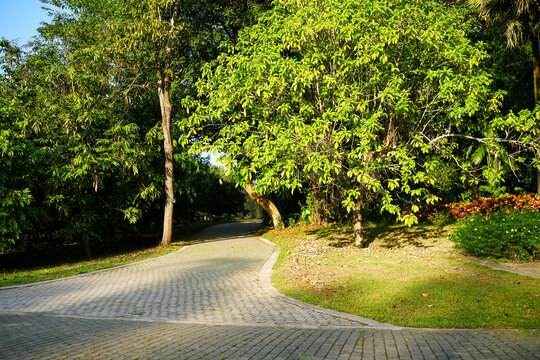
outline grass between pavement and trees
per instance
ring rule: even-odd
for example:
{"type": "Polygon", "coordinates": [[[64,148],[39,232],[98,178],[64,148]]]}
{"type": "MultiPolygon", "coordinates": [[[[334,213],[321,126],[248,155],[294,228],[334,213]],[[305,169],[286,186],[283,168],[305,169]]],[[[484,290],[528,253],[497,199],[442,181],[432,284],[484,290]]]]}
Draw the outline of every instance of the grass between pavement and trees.
{"type": "Polygon", "coordinates": [[[170,247],[158,246],[150,247],[145,249],[139,250],[122,251],[115,254],[106,254],[90,259],[82,259],[78,256],[67,256],[60,259],[48,258],[47,264],[39,265],[26,262],[22,267],[19,266],[15,267],[11,266],[0,269],[0,286],[7,286],[18,285],[56,279],[90,272],[122,265],[156,257],[170,253],[175,251],[182,247],[182,242],[172,242],[170,247]]]}
{"type": "Polygon", "coordinates": [[[370,224],[365,233],[371,243],[368,248],[353,247],[354,238],[351,227],[336,225],[321,227],[302,225],[287,229],[269,231],[263,235],[283,248],[272,276],[274,286],[282,293],[305,302],[399,326],[430,328],[499,328],[534,329],[539,325],[538,306],[540,302],[540,281],[535,278],[492,269],[466,260],[448,238],[457,225],[421,225],[410,229],[404,226],[393,226],[370,224]]]}
{"type": "Polygon", "coordinates": [[[132,236],[117,240],[113,248],[108,243],[101,247],[96,247],[93,258],[87,258],[76,243],[67,245],[51,250],[45,249],[35,250],[31,253],[18,251],[0,253],[0,287],[18,285],[46,281],[118,266],[161,256],[178,250],[189,243],[193,236],[201,230],[209,226],[230,221],[230,219],[216,219],[215,221],[203,222],[194,222],[179,228],[170,246],[158,245],[159,233],[136,237],[132,236]]]}

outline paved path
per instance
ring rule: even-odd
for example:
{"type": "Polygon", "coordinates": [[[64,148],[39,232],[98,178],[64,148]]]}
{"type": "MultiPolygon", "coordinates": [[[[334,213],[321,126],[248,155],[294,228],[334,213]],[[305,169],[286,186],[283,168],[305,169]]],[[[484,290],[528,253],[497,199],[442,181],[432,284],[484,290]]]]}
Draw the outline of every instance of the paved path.
{"type": "Polygon", "coordinates": [[[90,358],[115,359],[127,358],[172,359],[369,359],[540,359],[540,340],[537,332],[528,334],[512,331],[428,330],[404,329],[362,318],[307,305],[280,295],[269,285],[269,271],[277,253],[273,245],[247,235],[257,227],[256,223],[237,223],[216,226],[201,234],[198,243],[163,257],[110,270],[44,283],[27,286],[0,289],[0,358],[4,359],[86,359],[90,358]]]}

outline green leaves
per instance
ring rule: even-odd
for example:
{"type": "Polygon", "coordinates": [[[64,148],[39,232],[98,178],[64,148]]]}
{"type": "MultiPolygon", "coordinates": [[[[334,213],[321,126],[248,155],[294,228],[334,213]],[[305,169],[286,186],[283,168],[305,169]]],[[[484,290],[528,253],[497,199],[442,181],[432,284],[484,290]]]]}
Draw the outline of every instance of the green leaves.
{"type": "Polygon", "coordinates": [[[134,224],[138,221],[139,221],[143,214],[143,210],[134,207],[130,207],[124,210],[123,209],[124,217],[125,219],[129,221],[129,223],[134,224]]]}
{"type": "MultiPolygon", "coordinates": [[[[301,4],[286,0],[275,3],[275,8],[264,15],[257,25],[243,31],[233,52],[221,55],[213,71],[205,70],[203,79],[197,84],[202,101],[193,105],[195,112],[184,125],[187,130],[212,126],[219,130],[212,141],[197,144],[196,149],[214,149],[224,153],[232,173],[241,182],[248,175],[256,181],[259,192],[274,192],[280,189],[297,189],[300,183],[340,188],[342,206],[349,211],[359,199],[377,201],[383,210],[398,214],[400,208],[392,201],[405,195],[410,202],[435,201],[437,197],[429,194],[428,187],[433,183],[433,167],[423,168],[424,161],[435,149],[431,140],[464,122],[484,108],[490,97],[490,79],[478,66],[486,54],[481,49],[471,44],[457,24],[464,24],[462,16],[456,8],[444,8],[429,0],[387,2],[383,1],[351,0],[344,1],[326,0],[301,4]]],[[[409,225],[416,222],[414,215],[400,216],[409,225]]]]}

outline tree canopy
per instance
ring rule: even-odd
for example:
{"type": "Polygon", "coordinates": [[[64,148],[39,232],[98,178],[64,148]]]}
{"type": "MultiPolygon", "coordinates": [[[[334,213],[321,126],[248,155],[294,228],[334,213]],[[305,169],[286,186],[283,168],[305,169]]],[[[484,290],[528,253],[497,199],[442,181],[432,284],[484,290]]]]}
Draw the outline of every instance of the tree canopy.
{"type": "Polygon", "coordinates": [[[173,224],[230,212],[241,213],[246,193],[264,208],[278,227],[285,220],[354,222],[356,243],[363,247],[362,218],[370,214],[387,214],[412,226],[419,204],[531,190],[533,173],[538,169],[540,107],[524,100],[523,93],[534,86],[525,57],[534,55],[538,40],[506,50],[497,24],[512,25],[516,41],[537,37],[537,7],[532,1],[474,0],[480,15],[458,2],[438,0],[214,0],[201,2],[169,0],[43,0],[61,9],[51,10],[52,20],[40,27],[39,34],[23,49],[4,39],[0,44],[0,250],[81,242],[89,254],[91,243],[112,241],[123,232],[161,231],[164,245],[171,240],[173,224]],[[218,170],[200,155],[203,151],[218,152],[227,170],[218,170]]]}
{"type": "MultiPolygon", "coordinates": [[[[197,76],[199,64],[213,59],[224,31],[209,38],[202,44],[200,38],[216,25],[217,17],[207,18],[201,14],[219,3],[203,4],[197,9],[184,4],[178,25],[184,30],[174,32],[174,41],[168,44],[169,26],[160,17],[172,2],[88,1],[56,0],[46,2],[60,7],[59,11],[52,11],[52,20],[40,27],[38,36],[34,38],[25,51],[6,40],[2,40],[0,84],[1,149],[0,159],[0,249],[70,241],[83,241],[89,254],[92,241],[113,241],[118,232],[137,232],[139,226],[146,225],[146,232],[156,231],[156,215],[177,196],[179,201],[177,223],[194,219],[199,213],[222,215],[225,202],[233,213],[241,212],[244,195],[218,179],[224,177],[199,156],[188,155],[182,147],[165,157],[169,163],[175,162],[174,176],[180,179],[174,183],[175,192],[167,195],[168,201],[162,202],[165,193],[159,184],[173,178],[172,169],[165,173],[161,160],[164,147],[159,124],[163,122],[157,88],[169,91],[169,102],[172,97],[181,98],[197,76]],[[212,207],[202,197],[215,197],[212,207]],[[176,82],[184,81],[181,86],[172,87],[172,78],[176,82]],[[229,195],[229,200],[222,199],[216,193],[229,195]],[[158,13],[144,12],[150,7],[158,13]],[[147,18],[155,15],[152,24],[147,18]],[[167,45],[172,53],[167,57],[167,45]],[[161,48],[157,54],[154,45],[161,48]]],[[[168,132],[170,146],[178,133],[172,125],[172,135],[168,132]]],[[[183,113],[179,110],[168,115],[168,121],[183,113]]],[[[251,12],[245,11],[241,17],[250,17],[251,12]]]]}
{"type": "MultiPolygon", "coordinates": [[[[499,95],[490,88],[492,78],[480,64],[487,54],[467,37],[468,22],[462,8],[448,8],[429,0],[399,1],[357,0],[277,1],[274,8],[261,17],[259,23],[241,32],[238,42],[218,58],[218,66],[206,68],[203,79],[198,84],[200,100],[192,105],[195,112],[184,126],[187,132],[208,127],[218,128],[216,135],[201,140],[195,149],[216,149],[224,154],[222,159],[239,182],[254,180],[258,192],[267,193],[284,188],[292,190],[306,187],[314,199],[315,207],[323,201],[322,194],[330,191],[340,207],[352,212],[357,226],[357,243],[362,246],[360,210],[375,202],[381,210],[395,214],[409,225],[415,222],[415,215],[401,211],[402,204],[431,203],[439,199],[430,190],[440,161],[457,161],[464,170],[471,169],[455,155],[455,151],[467,137],[497,113],[499,95]]],[[[494,150],[496,141],[492,137],[489,141],[494,150]]],[[[487,173],[492,180],[500,174],[487,173]]]]}

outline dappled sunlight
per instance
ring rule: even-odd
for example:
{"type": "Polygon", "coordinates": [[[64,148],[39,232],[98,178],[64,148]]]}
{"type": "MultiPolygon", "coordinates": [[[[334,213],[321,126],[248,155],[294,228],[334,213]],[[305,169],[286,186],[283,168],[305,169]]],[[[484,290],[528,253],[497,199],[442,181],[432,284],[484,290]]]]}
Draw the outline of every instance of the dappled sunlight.
{"type": "MultiPolygon", "coordinates": [[[[10,289],[0,289],[0,306],[2,311],[48,312],[66,314],[84,314],[98,316],[135,316],[181,318],[185,319],[196,318],[213,308],[227,307],[227,298],[233,299],[240,288],[248,288],[258,283],[258,268],[265,262],[272,252],[271,246],[261,248],[259,240],[246,237],[255,229],[261,225],[258,221],[217,225],[202,232],[196,239],[197,246],[188,246],[177,252],[159,258],[132,264],[127,266],[51,282],[10,289]]],[[[244,295],[248,297],[265,297],[259,289],[244,295]]]]}
{"type": "Polygon", "coordinates": [[[142,310],[134,299],[160,299],[164,307],[171,306],[181,298],[190,297],[185,291],[196,284],[207,287],[211,284],[227,283],[227,278],[236,276],[238,272],[249,281],[256,281],[256,277],[248,273],[263,260],[252,257],[236,258],[212,257],[205,260],[187,260],[179,253],[162,258],[159,262],[153,261],[134,264],[117,270],[107,271],[45,284],[37,284],[29,288],[10,289],[9,294],[1,290],[2,310],[41,311],[67,313],[80,313],[92,308],[96,314],[121,316],[126,315],[135,315],[141,311],[152,313],[152,301],[143,301],[142,310]],[[32,296],[24,296],[28,291],[32,291],[32,296]],[[221,270],[216,273],[216,267],[221,270]]]}
{"type": "MultiPolygon", "coordinates": [[[[386,248],[390,249],[395,248],[401,248],[409,246],[418,247],[433,247],[441,239],[445,239],[449,234],[452,226],[438,227],[414,226],[410,228],[403,225],[398,225],[390,226],[386,225],[384,226],[369,226],[364,229],[364,236],[366,237],[369,247],[386,248]]],[[[313,226],[309,227],[299,227],[296,231],[304,231],[306,235],[314,236],[317,240],[327,241],[329,246],[336,247],[341,247],[354,246],[354,237],[351,227],[337,224],[329,224],[331,225],[317,227],[313,226]]],[[[286,233],[279,233],[282,236],[286,233]]]]}
{"type": "Polygon", "coordinates": [[[285,294],[294,297],[332,309],[370,318],[380,322],[403,326],[418,327],[453,328],[506,328],[535,327],[535,321],[530,319],[538,317],[537,311],[539,291],[531,289],[534,283],[530,280],[523,280],[517,285],[513,279],[493,279],[483,280],[477,276],[457,271],[446,273],[444,277],[438,273],[415,278],[391,279],[377,279],[373,276],[353,274],[348,278],[331,281],[320,281],[314,280],[291,284],[282,287],[285,294]],[[502,285],[506,289],[502,292],[497,292],[495,288],[502,285]]]}
{"type": "Polygon", "coordinates": [[[46,313],[74,316],[84,316],[102,318],[114,318],[211,324],[261,324],[315,326],[347,326],[363,324],[360,320],[319,313],[308,307],[281,301],[277,295],[271,295],[261,282],[261,268],[275,251],[275,247],[256,238],[246,236],[258,223],[242,223],[219,225],[203,233],[198,242],[179,251],[150,261],[135,263],[129,266],[57,281],[16,288],[0,290],[0,311],[11,312],[46,313]]]}
{"type": "Polygon", "coordinates": [[[287,248],[288,254],[274,274],[274,281],[279,290],[289,296],[336,310],[374,319],[380,322],[403,326],[419,327],[510,328],[533,328],[537,326],[540,286],[536,279],[498,271],[466,261],[453,250],[454,246],[445,236],[449,228],[438,229],[427,227],[415,229],[398,228],[380,232],[369,248],[361,249],[348,245],[335,247],[330,239],[347,238],[346,232],[337,233],[330,237],[321,237],[312,229],[283,241],[275,240],[287,248]]]}

